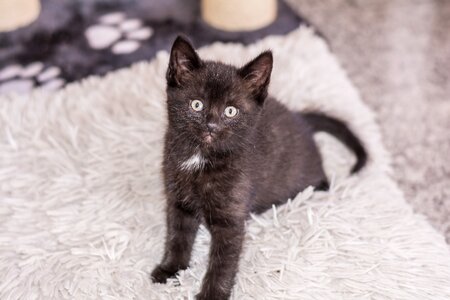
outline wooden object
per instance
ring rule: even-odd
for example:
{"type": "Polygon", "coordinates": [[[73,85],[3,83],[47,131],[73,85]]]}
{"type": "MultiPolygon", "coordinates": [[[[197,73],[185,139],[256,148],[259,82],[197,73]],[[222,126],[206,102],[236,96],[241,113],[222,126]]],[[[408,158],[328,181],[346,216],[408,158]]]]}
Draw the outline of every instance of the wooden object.
{"type": "Polygon", "coordinates": [[[9,31],[14,30],[20,27],[27,25],[35,20],[38,16],[40,12],[41,6],[39,0],[0,0],[0,31],[9,31]]]}
{"type": "Polygon", "coordinates": [[[277,11],[277,0],[202,0],[201,5],[202,16],[205,22],[214,27],[226,31],[250,31],[262,28],[272,23],[276,19],[277,11]]]}

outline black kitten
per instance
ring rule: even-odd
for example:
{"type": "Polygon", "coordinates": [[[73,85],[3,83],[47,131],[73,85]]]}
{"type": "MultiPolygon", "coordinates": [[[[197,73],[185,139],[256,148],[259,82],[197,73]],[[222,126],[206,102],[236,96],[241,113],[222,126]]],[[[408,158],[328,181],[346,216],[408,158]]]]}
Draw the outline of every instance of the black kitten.
{"type": "Polygon", "coordinates": [[[188,267],[193,244],[199,225],[203,222],[212,235],[209,263],[198,299],[220,300],[229,298],[233,286],[245,233],[245,221],[251,212],[260,213],[291,198],[309,186],[324,190],[328,189],[328,183],[322,167],[322,161],[312,135],[316,131],[325,131],[334,135],[356,153],[358,160],[352,171],[358,171],[366,162],[366,152],[359,141],[342,122],[320,114],[292,112],[274,99],[267,96],[273,60],[271,51],[264,52],[240,69],[223,63],[201,60],[189,42],[179,36],[172,47],[167,75],[167,101],[169,122],[166,135],[163,168],[167,201],[167,234],[164,256],[160,265],[156,267],[151,276],[153,281],[163,283],[179,270],[188,267]]]}

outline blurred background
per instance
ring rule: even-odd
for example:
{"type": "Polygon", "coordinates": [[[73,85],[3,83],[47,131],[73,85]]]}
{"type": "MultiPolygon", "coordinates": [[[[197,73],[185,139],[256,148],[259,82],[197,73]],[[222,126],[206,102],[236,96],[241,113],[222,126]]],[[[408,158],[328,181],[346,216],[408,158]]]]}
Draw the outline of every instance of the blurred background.
{"type": "Polygon", "coordinates": [[[327,42],[361,92],[363,100],[375,111],[383,133],[384,143],[392,154],[396,179],[416,211],[425,214],[434,226],[450,240],[450,108],[450,1],[442,0],[331,0],[323,1],[289,0],[284,1],[268,0],[243,1],[229,0],[84,0],[72,1],[50,0],[0,0],[0,94],[17,93],[28,93],[36,87],[52,92],[71,82],[93,75],[103,75],[138,61],[149,60],[159,51],[168,50],[175,36],[181,32],[190,37],[197,47],[219,41],[249,44],[268,35],[288,33],[299,26],[312,26],[327,42]]]}

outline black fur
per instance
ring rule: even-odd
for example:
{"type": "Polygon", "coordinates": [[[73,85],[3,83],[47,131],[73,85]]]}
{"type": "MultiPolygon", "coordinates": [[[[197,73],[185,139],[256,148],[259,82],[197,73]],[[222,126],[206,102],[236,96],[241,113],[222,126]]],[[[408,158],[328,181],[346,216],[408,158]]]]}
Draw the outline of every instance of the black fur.
{"type": "Polygon", "coordinates": [[[323,130],[333,134],[356,152],[359,160],[354,169],[360,169],[366,159],[366,154],[359,141],[342,122],[322,115],[293,113],[273,98],[267,96],[273,60],[271,51],[266,51],[241,68],[217,62],[201,60],[188,41],[180,36],[173,44],[167,76],[167,98],[169,122],[166,135],[163,168],[167,201],[167,234],[164,256],[161,263],[154,270],[151,276],[153,281],[163,283],[169,277],[175,275],[177,271],[188,267],[193,243],[200,223],[204,223],[209,230],[212,237],[209,262],[198,299],[220,300],[229,298],[233,286],[245,233],[245,222],[250,212],[261,213],[275,205],[280,205],[310,185],[323,191],[329,187],[322,165],[322,161],[313,137],[314,131],[323,130]],[[237,108],[239,113],[233,117],[227,117],[224,109],[230,106],[237,108]],[[200,112],[194,109],[192,100],[201,100],[204,106],[200,112]],[[196,157],[198,165],[186,164],[196,157]]]}
{"type": "Polygon", "coordinates": [[[358,171],[366,164],[367,158],[367,154],[364,148],[359,140],[348,128],[346,124],[339,120],[332,118],[320,113],[308,112],[306,113],[301,113],[301,117],[305,118],[314,131],[321,131],[326,132],[334,136],[348,147],[355,153],[357,157],[357,161],[355,165],[351,168],[351,173],[354,173],[358,171]]]}

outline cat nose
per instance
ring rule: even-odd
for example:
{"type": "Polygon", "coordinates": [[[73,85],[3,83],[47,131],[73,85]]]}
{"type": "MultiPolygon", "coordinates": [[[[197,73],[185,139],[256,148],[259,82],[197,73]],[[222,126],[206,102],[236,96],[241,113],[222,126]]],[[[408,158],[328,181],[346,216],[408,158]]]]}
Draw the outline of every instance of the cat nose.
{"type": "Polygon", "coordinates": [[[218,124],[217,123],[213,123],[209,122],[211,123],[207,123],[207,127],[209,132],[212,133],[217,132],[219,128],[218,124]]]}

